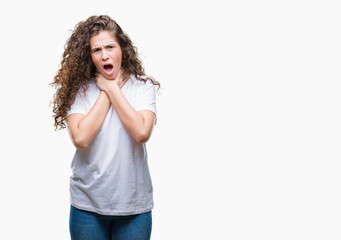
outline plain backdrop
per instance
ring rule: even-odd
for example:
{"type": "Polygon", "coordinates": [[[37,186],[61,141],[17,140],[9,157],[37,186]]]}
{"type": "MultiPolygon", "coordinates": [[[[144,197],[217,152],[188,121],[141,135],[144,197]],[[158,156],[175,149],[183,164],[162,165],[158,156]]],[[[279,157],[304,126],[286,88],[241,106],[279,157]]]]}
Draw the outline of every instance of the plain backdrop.
{"type": "Polygon", "coordinates": [[[253,1],[249,0],[231,1],[179,1],[83,1],[12,1],[0,3],[1,38],[0,134],[1,138],[0,211],[1,224],[0,239],[68,239],[69,191],[70,164],[75,150],[66,131],[54,131],[50,102],[54,93],[49,84],[58,70],[65,43],[75,25],[91,15],[106,14],[116,20],[137,46],[147,73],[161,82],[163,90],[157,97],[158,121],[147,147],[154,189],[153,240],[221,239],[234,240],[340,239],[341,210],[340,175],[341,116],[340,111],[341,18],[339,1],[320,0],[253,1]]]}

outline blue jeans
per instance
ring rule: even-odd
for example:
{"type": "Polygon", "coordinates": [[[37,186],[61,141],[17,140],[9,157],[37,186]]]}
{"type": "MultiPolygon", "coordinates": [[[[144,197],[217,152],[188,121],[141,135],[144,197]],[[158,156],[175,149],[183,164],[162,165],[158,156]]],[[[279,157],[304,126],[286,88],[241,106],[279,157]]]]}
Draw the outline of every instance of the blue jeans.
{"type": "Polygon", "coordinates": [[[80,210],[72,206],[71,205],[70,216],[70,234],[72,240],[144,240],[150,240],[152,225],[152,218],[151,211],[146,213],[134,215],[126,216],[108,216],[82,210],[80,210]]]}

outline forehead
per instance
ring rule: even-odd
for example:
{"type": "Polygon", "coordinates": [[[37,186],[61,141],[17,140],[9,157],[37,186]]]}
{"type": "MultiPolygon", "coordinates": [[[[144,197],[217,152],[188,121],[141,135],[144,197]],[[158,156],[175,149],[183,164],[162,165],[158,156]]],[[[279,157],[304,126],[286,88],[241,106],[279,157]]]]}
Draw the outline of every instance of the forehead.
{"type": "Polygon", "coordinates": [[[113,33],[108,31],[102,31],[97,34],[93,35],[90,39],[90,46],[95,46],[111,44],[115,43],[118,44],[118,43],[113,33]]]}

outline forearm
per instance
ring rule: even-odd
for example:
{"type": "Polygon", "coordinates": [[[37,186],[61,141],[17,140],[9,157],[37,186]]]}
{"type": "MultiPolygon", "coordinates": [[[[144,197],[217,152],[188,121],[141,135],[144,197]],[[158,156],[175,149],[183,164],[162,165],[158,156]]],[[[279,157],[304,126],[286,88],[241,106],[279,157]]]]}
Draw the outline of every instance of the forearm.
{"type": "Polygon", "coordinates": [[[110,101],[108,97],[105,92],[101,91],[99,96],[94,105],[89,112],[85,115],[79,116],[75,115],[75,116],[70,115],[68,121],[69,129],[74,143],[77,148],[84,148],[88,146],[93,140],[96,136],[101,128],[106,116],[108,111],[110,107],[110,101]]]}
{"type": "Polygon", "coordinates": [[[150,135],[153,126],[154,120],[154,114],[152,113],[153,120],[150,120],[150,114],[136,111],[129,103],[121,91],[119,86],[117,84],[113,84],[106,92],[121,121],[125,128],[134,139],[138,142],[142,143],[147,141],[150,135]]]}

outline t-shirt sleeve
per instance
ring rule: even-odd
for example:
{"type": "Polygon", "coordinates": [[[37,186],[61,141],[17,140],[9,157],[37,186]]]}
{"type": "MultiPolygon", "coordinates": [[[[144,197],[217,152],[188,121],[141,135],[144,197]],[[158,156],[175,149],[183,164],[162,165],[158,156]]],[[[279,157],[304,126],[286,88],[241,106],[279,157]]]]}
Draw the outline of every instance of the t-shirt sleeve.
{"type": "Polygon", "coordinates": [[[85,101],[82,95],[84,95],[80,92],[82,91],[78,91],[77,95],[76,95],[74,103],[72,104],[70,109],[67,113],[67,117],[68,116],[74,113],[78,113],[86,115],[87,113],[86,108],[85,101]]]}
{"type": "Polygon", "coordinates": [[[148,110],[154,112],[154,113],[156,117],[156,91],[155,87],[152,83],[151,81],[147,81],[143,86],[141,91],[138,96],[137,103],[135,109],[137,111],[148,110]]]}

